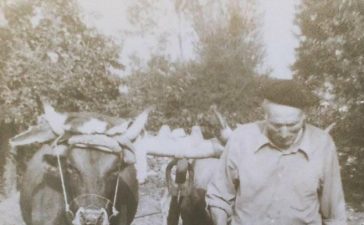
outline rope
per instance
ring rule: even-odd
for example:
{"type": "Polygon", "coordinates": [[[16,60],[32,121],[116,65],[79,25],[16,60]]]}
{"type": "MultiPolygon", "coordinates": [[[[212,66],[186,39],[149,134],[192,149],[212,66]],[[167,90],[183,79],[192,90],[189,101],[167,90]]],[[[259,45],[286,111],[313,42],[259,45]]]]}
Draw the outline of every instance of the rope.
{"type": "Polygon", "coordinates": [[[59,153],[57,151],[57,157],[59,172],[60,173],[62,189],[64,198],[65,208],[66,212],[69,211],[70,208],[68,202],[67,198],[68,200],[66,189],[64,179],[62,171],[62,167],[61,165],[59,153]]]}
{"type": "Polygon", "coordinates": [[[138,219],[146,217],[155,215],[162,214],[162,212],[160,211],[156,211],[158,212],[153,212],[137,216],[134,217],[134,219],[138,219]]]}
{"type": "Polygon", "coordinates": [[[60,135],[62,136],[57,137],[54,142],[53,142],[51,147],[56,149],[56,152],[58,167],[60,175],[62,188],[64,200],[65,206],[65,211],[68,212],[70,211],[70,207],[68,201],[68,200],[65,183],[63,173],[61,162],[60,158],[59,149],[55,147],[59,146],[58,145],[58,141],[64,136],[60,135]]]}
{"type": "Polygon", "coordinates": [[[117,215],[119,213],[117,209],[116,208],[116,204],[118,192],[119,183],[120,175],[119,177],[120,172],[120,168],[119,171],[116,185],[115,190],[113,202],[112,209],[112,216],[111,214],[110,218],[117,215]]]}

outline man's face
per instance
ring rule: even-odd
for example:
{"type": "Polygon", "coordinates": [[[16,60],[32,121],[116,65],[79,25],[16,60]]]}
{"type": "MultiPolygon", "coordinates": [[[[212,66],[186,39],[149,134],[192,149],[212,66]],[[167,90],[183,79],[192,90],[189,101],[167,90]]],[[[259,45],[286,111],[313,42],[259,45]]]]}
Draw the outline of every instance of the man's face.
{"type": "Polygon", "coordinates": [[[282,149],[286,149],[290,147],[295,141],[298,135],[304,124],[305,116],[302,110],[297,108],[292,107],[278,104],[267,101],[264,106],[265,111],[266,115],[267,133],[269,139],[278,147],[282,149]]]}

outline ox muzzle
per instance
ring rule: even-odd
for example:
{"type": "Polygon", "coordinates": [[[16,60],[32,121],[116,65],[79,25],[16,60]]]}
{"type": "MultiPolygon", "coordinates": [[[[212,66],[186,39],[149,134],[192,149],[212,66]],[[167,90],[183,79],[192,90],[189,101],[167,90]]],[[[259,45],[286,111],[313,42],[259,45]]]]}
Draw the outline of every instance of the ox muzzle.
{"type": "Polygon", "coordinates": [[[109,225],[109,222],[113,216],[117,215],[117,212],[114,212],[111,201],[101,196],[93,194],[84,194],[86,195],[81,195],[72,200],[70,204],[70,209],[67,213],[67,217],[69,221],[74,225],[109,225]]]}

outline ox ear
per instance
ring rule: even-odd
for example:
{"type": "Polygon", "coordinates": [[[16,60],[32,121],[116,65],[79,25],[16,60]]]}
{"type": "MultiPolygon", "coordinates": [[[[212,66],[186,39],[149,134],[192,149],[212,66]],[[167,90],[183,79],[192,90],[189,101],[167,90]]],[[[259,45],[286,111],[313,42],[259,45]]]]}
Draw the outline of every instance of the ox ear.
{"type": "Polygon", "coordinates": [[[32,144],[35,143],[43,143],[53,139],[56,137],[51,128],[47,123],[41,123],[36,126],[32,126],[27,129],[26,131],[21,133],[10,139],[10,142],[9,140],[11,146],[14,147],[32,144]]]}
{"type": "Polygon", "coordinates": [[[38,124],[34,126],[29,127],[26,131],[21,133],[10,139],[10,145],[13,147],[21,146],[36,143],[44,143],[48,141],[56,138],[56,134],[61,136],[64,132],[65,128],[65,122],[67,118],[67,115],[56,112],[52,106],[47,103],[43,103],[44,107],[44,114],[38,118],[38,124]]]}

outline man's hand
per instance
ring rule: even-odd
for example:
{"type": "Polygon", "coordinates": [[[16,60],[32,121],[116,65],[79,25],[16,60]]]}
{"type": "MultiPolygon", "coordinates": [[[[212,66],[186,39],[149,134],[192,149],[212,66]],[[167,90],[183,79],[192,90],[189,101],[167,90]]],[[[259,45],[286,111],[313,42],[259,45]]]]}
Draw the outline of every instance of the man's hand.
{"type": "Polygon", "coordinates": [[[219,208],[215,207],[210,207],[210,211],[212,220],[214,224],[215,225],[227,225],[227,215],[225,211],[219,208]]]}

